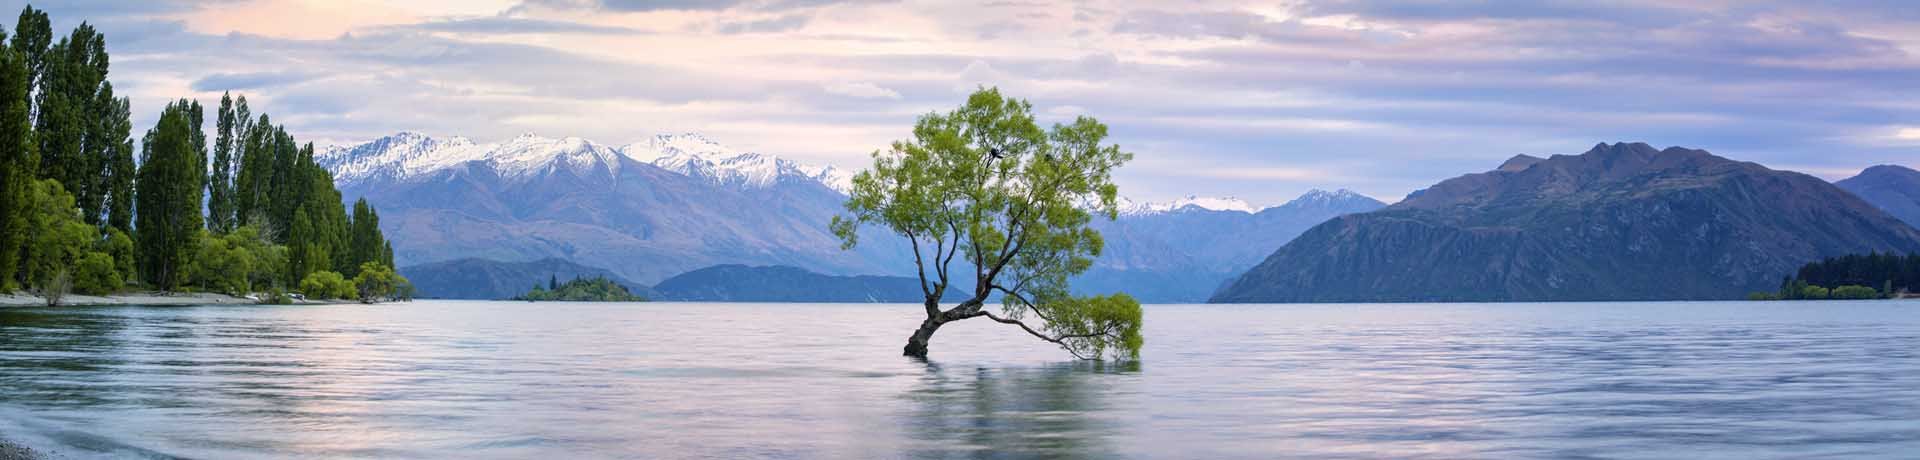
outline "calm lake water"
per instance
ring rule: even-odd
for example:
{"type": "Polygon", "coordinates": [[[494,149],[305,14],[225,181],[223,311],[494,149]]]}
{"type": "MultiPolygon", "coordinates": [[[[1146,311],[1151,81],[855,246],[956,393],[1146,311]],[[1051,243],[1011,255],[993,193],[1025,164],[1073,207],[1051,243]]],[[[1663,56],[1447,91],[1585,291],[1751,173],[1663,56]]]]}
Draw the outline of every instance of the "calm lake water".
{"type": "Polygon", "coordinates": [[[919,315],[917,307],[892,305],[550,304],[427,301],[383,306],[0,309],[0,436],[65,453],[68,457],[315,458],[1571,458],[1915,458],[1920,446],[1920,302],[1148,306],[1144,358],[1138,365],[1082,364],[1010,327],[981,320],[950,325],[936,336],[930,363],[896,356],[919,315]]]}

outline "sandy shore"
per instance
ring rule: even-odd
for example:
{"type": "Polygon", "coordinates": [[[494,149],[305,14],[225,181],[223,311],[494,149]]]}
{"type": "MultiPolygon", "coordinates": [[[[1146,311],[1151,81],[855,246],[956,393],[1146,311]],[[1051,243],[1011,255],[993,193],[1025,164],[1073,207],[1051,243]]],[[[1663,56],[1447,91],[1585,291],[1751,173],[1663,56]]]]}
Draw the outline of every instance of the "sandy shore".
{"type": "MultiPolygon", "coordinates": [[[[216,305],[257,304],[257,300],[214,293],[168,293],[148,292],[146,293],[126,293],[107,296],[94,296],[68,295],[61,300],[60,306],[105,306],[128,305],[159,306],[216,305]]],[[[42,307],[46,305],[45,299],[41,297],[22,293],[0,295],[0,307],[42,307]]],[[[350,301],[298,301],[294,303],[305,305],[358,303],[350,301]]]]}

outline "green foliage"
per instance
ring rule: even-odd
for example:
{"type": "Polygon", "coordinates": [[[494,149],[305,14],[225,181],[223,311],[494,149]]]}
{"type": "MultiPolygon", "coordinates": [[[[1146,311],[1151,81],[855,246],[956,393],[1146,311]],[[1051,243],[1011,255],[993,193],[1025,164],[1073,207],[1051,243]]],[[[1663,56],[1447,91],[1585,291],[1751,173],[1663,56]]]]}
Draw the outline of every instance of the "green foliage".
{"type": "MultiPolygon", "coordinates": [[[[32,141],[31,122],[31,107],[28,102],[31,79],[27,58],[19,50],[28,31],[24,30],[14,37],[14,49],[0,50],[0,293],[19,289],[23,263],[21,249],[26,243],[32,207],[30,203],[38,164],[37,145],[32,141]]],[[[22,13],[23,25],[29,25],[31,18],[45,16],[30,9],[22,13]]]]}
{"type": "Polygon", "coordinates": [[[208,209],[207,226],[211,231],[224,233],[234,227],[233,176],[233,161],[236,151],[235,135],[236,127],[236,114],[231,95],[223,93],[217,112],[216,121],[216,139],[214,147],[211,173],[208,182],[208,209]]]}
{"type": "Polygon", "coordinates": [[[1846,285],[1833,288],[1830,293],[1830,298],[1835,299],[1853,300],[1874,299],[1881,298],[1880,292],[1870,287],[1855,285],[1846,285]]]}
{"type": "Polygon", "coordinates": [[[116,266],[112,256],[101,252],[89,252],[77,264],[73,281],[73,288],[77,292],[88,295],[106,295],[117,291],[124,286],[124,281],[120,272],[116,266]]]}
{"type": "Polygon", "coordinates": [[[599,302],[635,302],[646,301],[645,297],[633,294],[625,287],[605,277],[594,277],[590,278],[576,278],[563,284],[555,284],[555,279],[550,278],[551,289],[544,289],[537,284],[526,294],[514,298],[513,300],[542,301],[599,302]]]}
{"type": "Polygon", "coordinates": [[[949,112],[923,115],[915,124],[912,141],[895,141],[888,152],[875,152],[873,167],[856,175],[846,208],[851,216],[836,216],[830,226],[847,249],[858,244],[858,227],[869,224],[885,228],[911,241],[931,324],[984,316],[1003,322],[1018,321],[1030,313],[1047,323],[1042,334],[1020,323],[1028,332],[1083,357],[1100,357],[1111,349],[1117,356],[1136,357],[1139,347],[1137,302],[1125,295],[1079,299],[1069,294],[1067,279],[1088,269],[1104,247],[1099,233],[1088,226],[1094,214],[1111,220],[1117,216],[1117,189],[1110,174],[1133,156],[1107,143],[1107,127],[1089,116],[1043,130],[1034,120],[1030,102],[1003,97],[996,88],[974,92],[963,106],[949,112]],[[957,277],[972,299],[941,312],[937,304],[957,277]],[[997,293],[1005,294],[1005,319],[980,310],[980,304],[997,293]],[[971,276],[954,271],[956,255],[964,263],[956,268],[972,271],[971,276]],[[1129,318],[1127,303],[1137,312],[1129,318]]]}
{"type": "Polygon", "coordinates": [[[203,230],[201,211],[206,165],[204,152],[195,148],[203,143],[199,123],[199,103],[182,99],[168,105],[162,113],[158,124],[145,135],[137,180],[137,224],[136,243],[143,279],[156,289],[169,290],[178,287],[186,280],[184,269],[194,250],[195,237],[203,230]]]}
{"type": "Polygon", "coordinates": [[[28,285],[44,292],[60,286],[55,286],[56,278],[71,275],[71,268],[91,250],[98,239],[97,229],[83,222],[72,196],[55,180],[43,180],[35,182],[29,195],[28,223],[26,232],[27,240],[23,251],[25,276],[28,285]]]}
{"type": "MultiPolygon", "coordinates": [[[[348,252],[346,261],[349,267],[356,267],[370,263],[391,266],[386,250],[386,244],[379,228],[379,218],[377,213],[364,198],[354,202],[349,233],[348,252]]],[[[347,271],[347,275],[357,275],[356,271],[347,271]]]]}
{"type": "MultiPolygon", "coordinates": [[[[36,86],[35,135],[43,160],[40,164],[42,177],[59,180],[75,197],[85,223],[107,226],[111,217],[128,218],[126,209],[132,191],[130,125],[126,115],[127,99],[115,97],[111,83],[107,81],[109,63],[105,37],[91,25],[83,22],[44,51],[42,72],[36,86]]],[[[126,231],[126,225],[114,225],[126,231]]]]}
{"type": "Polygon", "coordinates": [[[206,292],[218,292],[238,296],[256,292],[263,286],[274,286],[287,263],[286,248],[269,242],[255,226],[245,226],[223,236],[200,230],[195,242],[196,254],[188,265],[189,287],[206,292]]]}
{"type": "Polygon", "coordinates": [[[1826,259],[1804,265],[1788,283],[1798,280],[1812,285],[1829,286],[1857,285],[1862,286],[1881,286],[1880,292],[1891,295],[1903,291],[1920,291],[1920,254],[1901,255],[1876,253],[1850,255],[1826,259]]]}
{"type": "Polygon", "coordinates": [[[410,282],[389,267],[370,262],[362,265],[357,275],[354,279],[354,283],[358,291],[360,302],[371,303],[384,300],[395,300],[410,297],[410,282]]]}
{"type": "Polygon", "coordinates": [[[96,249],[111,257],[116,271],[124,282],[131,282],[133,277],[137,276],[135,268],[134,243],[128,234],[117,228],[107,227],[106,234],[96,249]]]}
{"type": "Polygon", "coordinates": [[[299,284],[301,292],[310,299],[320,300],[337,299],[348,299],[355,298],[358,294],[355,284],[338,273],[330,271],[317,271],[307,275],[299,284]]]}
{"type": "Polygon", "coordinates": [[[1829,298],[1831,291],[1827,288],[1819,286],[1805,286],[1801,288],[1799,298],[1807,300],[1823,300],[1829,298]]]}
{"type": "Polygon", "coordinates": [[[1781,300],[1780,294],[1769,292],[1754,292],[1747,295],[1747,300],[1752,301],[1766,301],[1781,300]]]}

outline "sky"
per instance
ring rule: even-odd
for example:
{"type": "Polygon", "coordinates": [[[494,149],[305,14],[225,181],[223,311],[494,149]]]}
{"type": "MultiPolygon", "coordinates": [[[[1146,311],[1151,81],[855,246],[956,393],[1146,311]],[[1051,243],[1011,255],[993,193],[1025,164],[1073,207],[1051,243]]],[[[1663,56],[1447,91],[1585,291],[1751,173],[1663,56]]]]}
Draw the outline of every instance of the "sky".
{"type": "MultiPolygon", "coordinates": [[[[1632,141],[1691,148],[1837,180],[1875,163],[1920,166],[1920,8],[1905,0],[1284,1],[1280,2],[1106,1],[550,0],[75,0],[34,5],[49,11],[60,34],[86,20],[107,34],[116,91],[132,98],[136,130],[150,128],[166,101],[192,97],[213,105],[226,90],[247,96],[254,113],[268,113],[297,137],[322,145],[358,143],[403,130],[497,142],[528,132],[621,145],[662,133],[697,132],[739,149],[859,170],[870,153],[909,135],[916,116],[954,108],[981,85],[1031,100],[1043,124],[1090,115],[1111,126],[1112,140],[1136,157],[1116,174],[1123,194],[1139,200],[1167,200],[1187,195],[1240,197],[1257,205],[1275,205],[1310,189],[1352,189],[1390,202],[1439,180],[1493,168],[1511,155],[1577,154],[1600,142],[1632,141]]],[[[19,11],[24,2],[4,0],[3,11],[19,11]]]]}

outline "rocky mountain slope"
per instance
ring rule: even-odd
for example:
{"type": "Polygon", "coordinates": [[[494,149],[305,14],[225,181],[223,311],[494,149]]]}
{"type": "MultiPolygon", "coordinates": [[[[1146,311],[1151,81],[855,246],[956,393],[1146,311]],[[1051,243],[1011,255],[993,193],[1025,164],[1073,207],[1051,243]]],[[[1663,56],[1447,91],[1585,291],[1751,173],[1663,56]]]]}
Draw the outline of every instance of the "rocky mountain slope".
{"type": "Polygon", "coordinates": [[[1698,150],[1621,143],[1599,145],[1580,155],[1557,155],[1537,162],[1519,158],[1498,170],[1446,180],[1380,211],[1345,216],[1316,226],[1277,251],[1212,297],[1217,302],[1526,301],[1693,299],[1732,299],[1749,292],[1775,290],[1781,278],[1805,262],[1843,254],[1879,251],[1920,251],[1920,233],[1855,196],[1814,177],[1726,159],[1698,150]]]}
{"type": "Polygon", "coordinates": [[[1920,229],[1920,172],[1903,166],[1891,165],[1881,165],[1868,168],[1856,176],[1836,182],[1835,185],[1850,192],[1912,226],[1920,229]]]}

